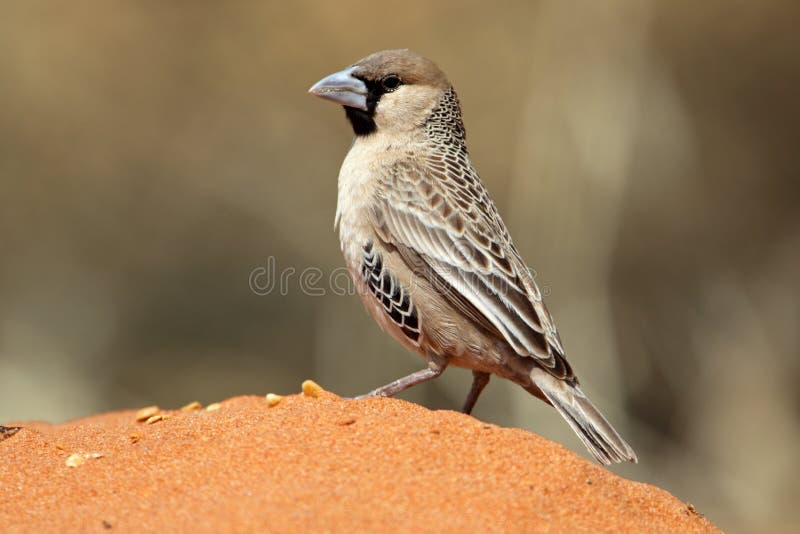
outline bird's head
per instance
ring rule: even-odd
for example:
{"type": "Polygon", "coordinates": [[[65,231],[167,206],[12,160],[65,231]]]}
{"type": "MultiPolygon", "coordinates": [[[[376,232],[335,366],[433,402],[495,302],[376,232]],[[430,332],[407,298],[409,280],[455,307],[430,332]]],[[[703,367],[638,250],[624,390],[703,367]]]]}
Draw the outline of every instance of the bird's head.
{"type": "Polygon", "coordinates": [[[369,55],[343,70],[325,77],[310,88],[309,93],[342,104],[357,136],[369,135],[378,131],[393,132],[410,131],[423,125],[445,92],[451,87],[444,74],[435,63],[407,49],[382,51],[369,55]]]}

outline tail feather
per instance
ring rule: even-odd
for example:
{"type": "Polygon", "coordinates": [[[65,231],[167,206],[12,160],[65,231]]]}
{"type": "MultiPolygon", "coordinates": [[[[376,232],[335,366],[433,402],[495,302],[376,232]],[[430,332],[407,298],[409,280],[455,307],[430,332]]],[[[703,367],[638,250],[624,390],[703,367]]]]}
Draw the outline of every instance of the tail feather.
{"type": "Polygon", "coordinates": [[[541,369],[534,368],[531,373],[531,378],[544,396],[563,417],[588,449],[600,463],[605,465],[627,461],[636,463],[638,460],[636,454],[630,446],[611,425],[580,389],[578,385],[571,385],[554,377],[541,369]]]}

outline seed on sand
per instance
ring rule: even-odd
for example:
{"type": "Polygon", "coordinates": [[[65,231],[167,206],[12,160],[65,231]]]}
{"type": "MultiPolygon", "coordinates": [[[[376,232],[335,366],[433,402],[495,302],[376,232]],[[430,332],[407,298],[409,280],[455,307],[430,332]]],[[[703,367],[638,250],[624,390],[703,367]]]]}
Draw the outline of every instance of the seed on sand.
{"type": "Polygon", "coordinates": [[[168,415],[159,413],[148,418],[145,422],[146,424],[150,425],[168,418],[168,415]]]}
{"type": "Polygon", "coordinates": [[[223,406],[219,403],[212,403],[206,407],[206,411],[214,411],[218,410],[223,406]]]}
{"type": "Polygon", "coordinates": [[[137,411],[135,417],[138,422],[146,421],[160,412],[160,408],[157,406],[148,406],[137,411]]]}
{"type": "Polygon", "coordinates": [[[266,396],[266,400],[267,404],[269,407],[273,407],[280,403],[283,398],[281,395],[274,394],[269,392],[266,396]]]}
{"type": "Polygon", "coordinates": [[[102,453],[73,453],[65,460],[65,465],[72,468],[78,467],[84,463],[89,459],[94,459],[103,458],[105,455],[102,453]]]}
{"type": "Polygon", "coordinates": [[[180,408],[181,411],[192,411],[201,409],[202,407],[201,403],[197,401],[194,401],[188,404],[187,404],[180,408]]]}
{"type": "Polygon", "coordinates": [[[302,384],[302,389],[303,395],[309,397],[314,398],[318,398],[323,391],[323,388],[312,380],[305,380],[302,384]]]}
{"type": "Polygon", "coordinates": [[[82,454],[74,453],[67,458],[65,462],[66,466],[73,468],[78,467],[86,461],[86,457],[82,454]]]}

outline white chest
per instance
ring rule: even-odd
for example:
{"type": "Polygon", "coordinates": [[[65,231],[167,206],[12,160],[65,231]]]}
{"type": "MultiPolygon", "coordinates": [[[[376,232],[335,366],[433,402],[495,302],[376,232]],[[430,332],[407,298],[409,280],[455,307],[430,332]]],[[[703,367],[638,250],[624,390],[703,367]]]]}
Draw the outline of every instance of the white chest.
{"type": "Polygon", "coordinates": [[[345,159],[340,170],[338,181],[338,196],[336,218],[336,226],[338,224],[341,247],[349,267],[353,268],[356,262],[360,261],[361,251],[366,242],[372,238],[372,232],[369,220],[369,207],[377,186],[377,178],[376,173],[380,172],[380,167],[375,158],[370,157],[371,147],[355,142],[345,159]]]}
{"type": "Polygon", "coordinates": [[[353,267],[352,259],[360,257],[364,244],[375,237],[370,222],[370,208],[375,199],[377,191],[386,180],[382,178],[383,173],[391,172],[397,161],[408,157],[408,153],[415,145],[416,138],[409,134],[397,134],[388,135],[378,132],[369,136],[356,138],[341,167],[338,182],[338,199],[336,219],[339,230],[342,249],[349,266],[353,267]]]}

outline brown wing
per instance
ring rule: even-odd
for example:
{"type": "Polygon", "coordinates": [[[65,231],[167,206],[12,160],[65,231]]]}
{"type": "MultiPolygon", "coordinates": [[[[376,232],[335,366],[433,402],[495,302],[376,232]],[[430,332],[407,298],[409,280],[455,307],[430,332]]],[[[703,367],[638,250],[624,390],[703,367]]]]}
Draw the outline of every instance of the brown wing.
{"type": "Polygon", "coordinates": [[[499,214],[464,153],[456,156],[434,155],[424,162],[399,162],[381,177],[370,215],[376,232],[382,241],[398,250],[410,268],[440,289],[449,302],[480,326],[504,339],[519,355],[537,358],[543,367],[559,378],[573,379],[572,372],[563,355],[563,349],[557,332],[541,299],[541,295],[530,273],[514,247],[499,214]]]}

